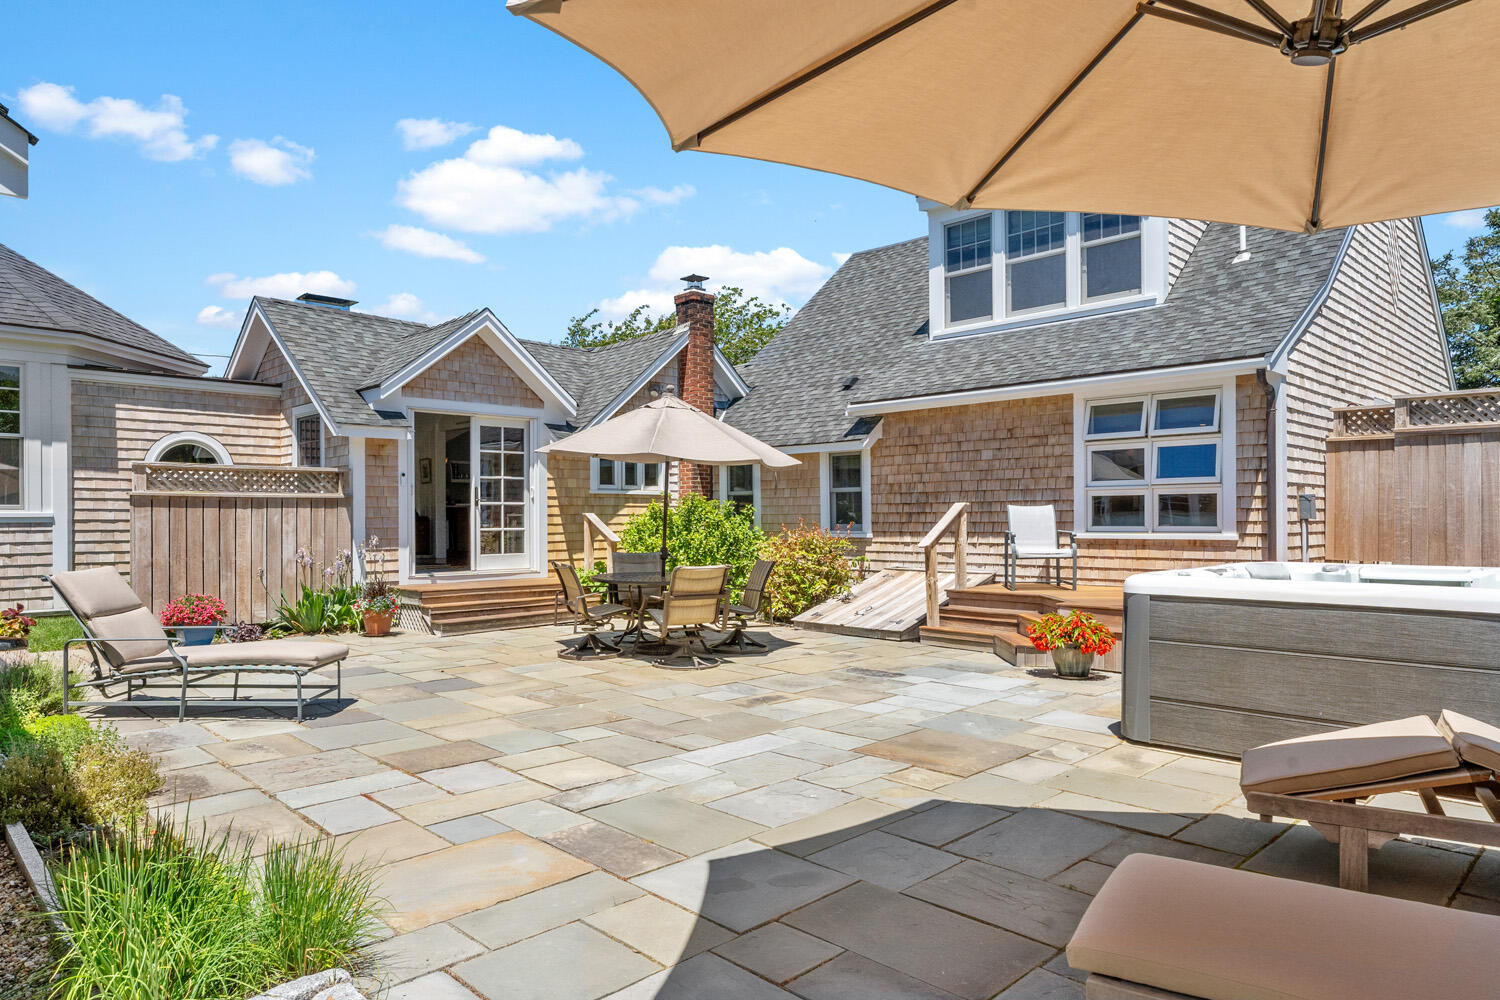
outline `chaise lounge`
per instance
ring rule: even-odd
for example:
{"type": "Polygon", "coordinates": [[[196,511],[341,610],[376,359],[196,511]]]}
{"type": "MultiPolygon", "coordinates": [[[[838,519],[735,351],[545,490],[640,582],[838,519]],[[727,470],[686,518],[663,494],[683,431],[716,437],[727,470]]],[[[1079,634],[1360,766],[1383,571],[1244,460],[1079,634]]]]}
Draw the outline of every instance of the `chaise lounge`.
{"type": "Polygon", "coordinates": [[[71,685],[96,688],[103,692],[113,685],[124,685],[127,702],[142,692],[176,689],[179,722],[185,720],[189,689],[233,688],[232,700],[217,698],[192,699],[192,704],[225,707],[296,707],[298,722],[302,721],[306,697],[304,677],[323,666],[336,665],[336,679],[315,691],[314,696],[341,698],[341,667],[349,652],[348,646],[328,641],[301,638],[186,646],[168,633],[120,574],[110,568],[54,573],[48,580],[84,630],[84,637],[67,640],[63,648],[64,712],[73,707],[119,706],[119,701],[70,701],[71,685]],[[294,677],[296,697],[239,702],[239,690],[284,689],[285,684],[240,682],[240,673],[282,674],[294,677]],[[93,660],[93,677],[81,680],[71,674],[70,655],[75,644],[87,648],[93,660]],[[233,674],[233,683],[213,683],[213,678],[233,674]],[[151,681],[172,680],[173,685],[151,685],[151,681]]]}

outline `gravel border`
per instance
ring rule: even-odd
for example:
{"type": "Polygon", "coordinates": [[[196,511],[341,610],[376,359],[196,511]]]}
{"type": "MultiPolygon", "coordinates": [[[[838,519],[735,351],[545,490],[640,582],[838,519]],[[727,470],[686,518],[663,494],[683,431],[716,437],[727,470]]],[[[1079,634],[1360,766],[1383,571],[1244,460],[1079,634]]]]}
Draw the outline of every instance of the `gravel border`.
{"type": "Polygon", "coordinates": [[[52,940],[38,918],[45,912],[34,893],[29,875],[9,845],[11,829],[7,826],[5,841],[0,847],[0,996],[27,996],[19,990],[34,974],[43,973],[52,966],[52,940]]]}

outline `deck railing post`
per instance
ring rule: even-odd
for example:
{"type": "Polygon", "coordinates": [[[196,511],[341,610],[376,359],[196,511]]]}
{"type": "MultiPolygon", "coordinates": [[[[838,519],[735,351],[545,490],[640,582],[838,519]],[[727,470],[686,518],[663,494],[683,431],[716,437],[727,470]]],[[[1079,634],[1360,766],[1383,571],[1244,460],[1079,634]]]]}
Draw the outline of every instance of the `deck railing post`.
{"type": "Polygon", "coordinates": [[[927,624],[934,627],[940,625],[938,573],[938,561],[936,545],[925,548],[924,558],[927,624]]]}
{"type": "Polygon", "coordinates": [[[956,586],[961,589],[967,586],[968,511],[966,506],[960,513],[957,520],[956,528],[954,554],[954,570],[956,586]]]}

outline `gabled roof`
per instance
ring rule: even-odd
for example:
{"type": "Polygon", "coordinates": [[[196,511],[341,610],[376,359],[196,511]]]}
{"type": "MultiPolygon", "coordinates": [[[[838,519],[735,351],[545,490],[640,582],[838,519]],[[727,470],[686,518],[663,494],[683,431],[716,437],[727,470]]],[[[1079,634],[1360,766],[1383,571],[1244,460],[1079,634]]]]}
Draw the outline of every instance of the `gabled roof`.
{"type": "Polygon", "coordinates": [[[1332,230],[1310,235],[1251,229],[1249,259],[1238,263],[1238,226],[1209,225],[1162,305],[933,342],[928,338],[928,249],[926,237],[854,254],[771,342],[742,370],[754,391],[729,410],[726,420],[777,447],[835,442],[852,435],[847,405],[1269,355],[1292,330],[1332,273],[1347,230],[1332,230]]]}
{"type": "Polygon", "coordinates": [[[75,286],[4,245],[0,245],[0,324],[60,333],[77,334],[153,356],[155,362],[131,361],[132,367],[198,374],[207,369],[206,364],[89,295],[75,286]]]}

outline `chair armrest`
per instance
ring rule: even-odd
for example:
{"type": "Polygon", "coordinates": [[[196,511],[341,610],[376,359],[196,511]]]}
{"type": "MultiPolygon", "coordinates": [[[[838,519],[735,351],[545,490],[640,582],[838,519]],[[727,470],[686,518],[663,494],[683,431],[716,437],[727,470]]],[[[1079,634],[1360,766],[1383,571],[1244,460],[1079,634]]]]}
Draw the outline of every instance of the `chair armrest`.
{"type": "Polygon", "coordinates": [[[1073,530],[1059,529],[1058,533],[1060,537],[1066,536],[1066,545],[1060,547],[1076,548],[1076,534],[1073,530]]]}

